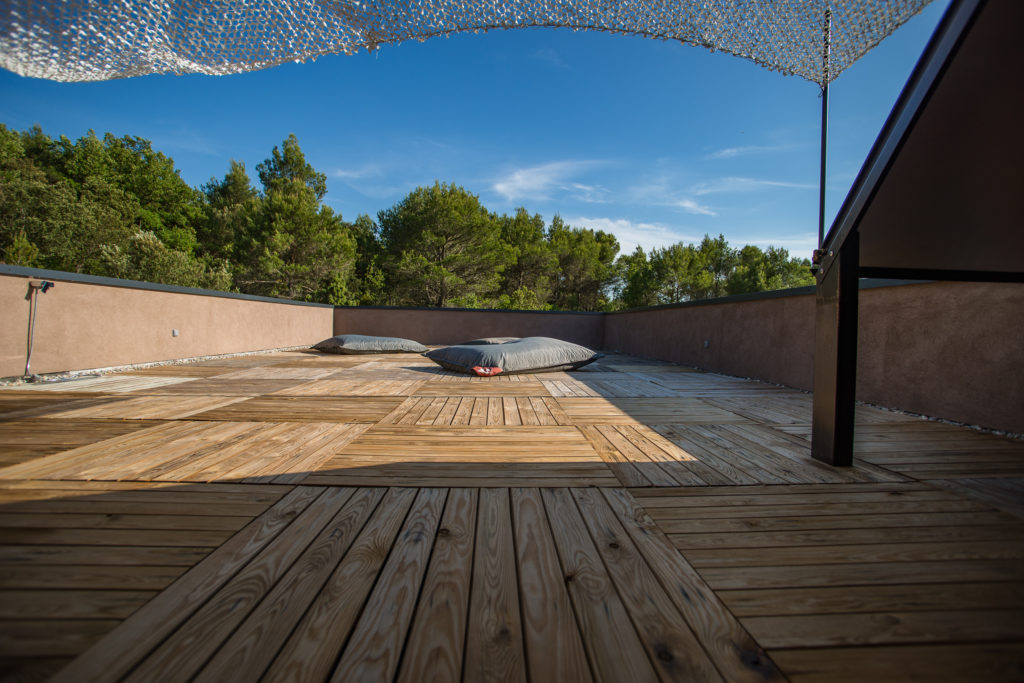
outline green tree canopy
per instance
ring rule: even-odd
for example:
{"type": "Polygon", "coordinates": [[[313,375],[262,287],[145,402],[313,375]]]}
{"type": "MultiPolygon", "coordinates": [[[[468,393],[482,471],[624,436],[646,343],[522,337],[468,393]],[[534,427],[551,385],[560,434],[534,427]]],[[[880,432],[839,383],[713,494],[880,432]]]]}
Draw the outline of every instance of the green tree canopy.
{"type": "MultiPolygon", "coordinates": [[[[269,158],[257,166],[264,192],[255,204],[252,218],[240,216],[234,224],[234,254],[236,262],[236,283],[243,292],[302,300],[341,304],[353,303],[351,278],[356,255],[355,243],[348,225],[330,208],[321,201],[326,192],[326,178],[307,163],[296,137],[292,133],[283,143],[283,153],[276,146],[269,158]]],[[[233,166],[231,172],[214,192],[215,196],[226,195],[246,202],[244,168],[233,166]]]]}
{"type": "Polygon", "coordinates": [[[557,214],[552,220],[548,233],[549,245],[557,260],[558,266],[553,285],[553,302],[555,309],[597,311],[608,307],[610,290],[615,278],[614,262],[619,246],[614,235],[585,228],[574,228],[566,225],[557,214]]]}
{"type": "Polygon", "coordinates": [[[499,285],[502,271],[513,260],[512,250],[501,238],[499,222],[480,204],[478,198],[457,185],[436,183],[431,187],[418,187],[397,204],[379,213],[380,239],[394,303],[427,306],[463,305],[491,297],[499,285]]]}
{"type": "Polygon", "coordinates": [[[324,203],[327,177],[308,162],[294,133],[256,166],[260,186],[254,187],[243,162],[232,160],[225,175],[194,190],[183,181],[172,160],[140,137],[89,133],[76,140],[48,137],[38,126],[20,133],[0,125],[0,257],[5,263],[338,304],[454,306],[526,309],[604,310],[638,307],[812,284],[808,260],[792,258],[783,248],[731,247],[723,236],[705,236],[698,245],[680,243],[646,252],[641,248],[617,258],[619,245],[613,234],[568,225],[556,214],[547,228],[542,217],[520,206],[511,216],[491,214],[474,195],[454,183],[416,188],[397,204],[378,213],[379,224],[363,214],[350,224],[324,203]]]}

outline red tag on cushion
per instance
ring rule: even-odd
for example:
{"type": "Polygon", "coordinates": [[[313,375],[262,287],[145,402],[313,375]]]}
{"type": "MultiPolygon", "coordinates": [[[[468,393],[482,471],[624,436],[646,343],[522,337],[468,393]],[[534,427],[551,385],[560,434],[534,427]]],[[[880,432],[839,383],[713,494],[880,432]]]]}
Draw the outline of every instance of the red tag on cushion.
{"type": "Polygon", "coordinates": [[[479,376],[493,376],[501,373],[502,369],[499,367],[487,367],[475,366],[471,369],[479,376]]]}

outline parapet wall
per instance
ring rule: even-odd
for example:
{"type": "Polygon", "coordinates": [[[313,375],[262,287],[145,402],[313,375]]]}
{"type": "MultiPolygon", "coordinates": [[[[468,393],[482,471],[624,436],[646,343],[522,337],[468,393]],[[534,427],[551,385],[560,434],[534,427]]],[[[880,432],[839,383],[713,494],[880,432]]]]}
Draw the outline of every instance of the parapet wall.
{"type": "MultiPolygon", "coordinates": [[[[934,282],[882,287],[866,281],[860,292],[857,391],[857,399],[880,405],[1016,433],[1024,433],[1024,284],[934,282]]],[[[760,296],[740,297],[611,314],[606,317],[605,348],[809,390],[813,386],[814,298],[812,287],[760,296]]]]}
{"type": "Polygon", "coordinates": [[[449,345],[484,337],[513,337],[544,336],[557,338],[597,349],[603,348],[605,314],[599,313],[417,308],[365,307],[337,307],[335,311],[335,334],[361,334],[410,338],[428,345],[449,345]]]}
{"type": "MultiPolygon", "coordinates": [[[[483,336],[552,336],[599,349],[614,350],[809,390],[813,382],[814,314],[813,287],[609,314],[585,313],[326,306],[0,265],[0,377],[19,377],[24,371],[29,304],[26,297],[30,279],[54,280],[57,287],[40,296],[31,369],[39,374],[311,345],[334,334],[351,333],[406,337],[428,344],[451,344],[483,336]]],[[[871,403],[1017,433],[1024,431],[1024,284],[928,283],[905,285],[866,282],[861,291],[857,398],[871,403]]]]}
{"type": "Polygon", "coordinates": [[[57,284],[45,294],[37,294],[38,302],[31,367],[33,374],[97,368],[263,350],[313,344],[332,335],[333,307],[270,299],[41,270],[0,265],[0,377],[22,376],[25,367],[29,310],[29,281],[45,279],[57,284]]]}

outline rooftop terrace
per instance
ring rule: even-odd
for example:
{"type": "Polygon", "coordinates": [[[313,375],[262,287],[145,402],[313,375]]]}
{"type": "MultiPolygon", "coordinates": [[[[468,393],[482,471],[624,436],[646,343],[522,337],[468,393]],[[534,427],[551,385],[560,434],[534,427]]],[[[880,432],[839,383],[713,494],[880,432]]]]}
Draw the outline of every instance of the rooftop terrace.
{"type": "Polygon", "coordinates": [[[0,655],[4,679],[107,680],[823,680],[1021,680],[1024,665],[1024,442],[863,405],[858,409],[856,466],[836,469],[810,458],[811,397],[804,392],[614,353],[578,372],[477,378],[445,372],[420,356],[333,356],[310,352],[279,352],[147,368],[64,384],[24,385],[0,391],[0,619],[0,655]]]}

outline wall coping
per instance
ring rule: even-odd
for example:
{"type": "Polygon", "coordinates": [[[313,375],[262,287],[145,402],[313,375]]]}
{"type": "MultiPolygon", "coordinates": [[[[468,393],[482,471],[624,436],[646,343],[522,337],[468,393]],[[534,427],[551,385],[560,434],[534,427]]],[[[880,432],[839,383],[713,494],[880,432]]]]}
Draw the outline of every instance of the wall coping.
{"type": "MultiPolygon", "coordinates": [[[[634,308],[617,311],[595,311],[533,310],[481,308],[451,308],[396,306],[335,306],[327,304],[245,294],[240,293],[162,284],[69,272],[0,264],[0,275],[4,275],[134,289],[272,303],[344,310],[374,310],[448,312],[598,316],[624,314],[701,306],[718,305],[801,296],[814,295],[816,287],[812,286],[735,295],[730,296],[634,308]]],[[[932,280],[860,279],[860,290],[928,283],[932,280]]]]}
{"type": "Polygon", "coordinates": [[[380,306],[376,305],[370,306],[357,305],[355,306],[335,306],[335,310],[382,310],[405,311],[421,311],[442,313],[447,312],[475,312],[525,314],[568,315],[595,316],[604,316],[607,312],[599,311],[536,310],[508,309],[480,308],[467,308],[396,306],[380,306]]]}
{"type": "Polygon", "coordinates": [[[0,275],[4,275],[106,286],[162,292],[194,295],[252,301],[323,308],[334,308],[334,306],[327,304],[245,294],[198,288],[169,285],[85,274],[0,264],[0,275]]]}
{"type": "MultiPolygon", "coordinates": [[[[607,315],[617,315],[652,311],[727,304],[792,297],[814,295],[817,287],[811,285],[795,288],[749,293],[709,299],[704,299],[645,307],[640,307],[603,313],[607,315]]],[[[935,282],[932,280],[875,279],[861,278],[858,288],[862,290],[900,286],[926,284],[935,282]]]]}

